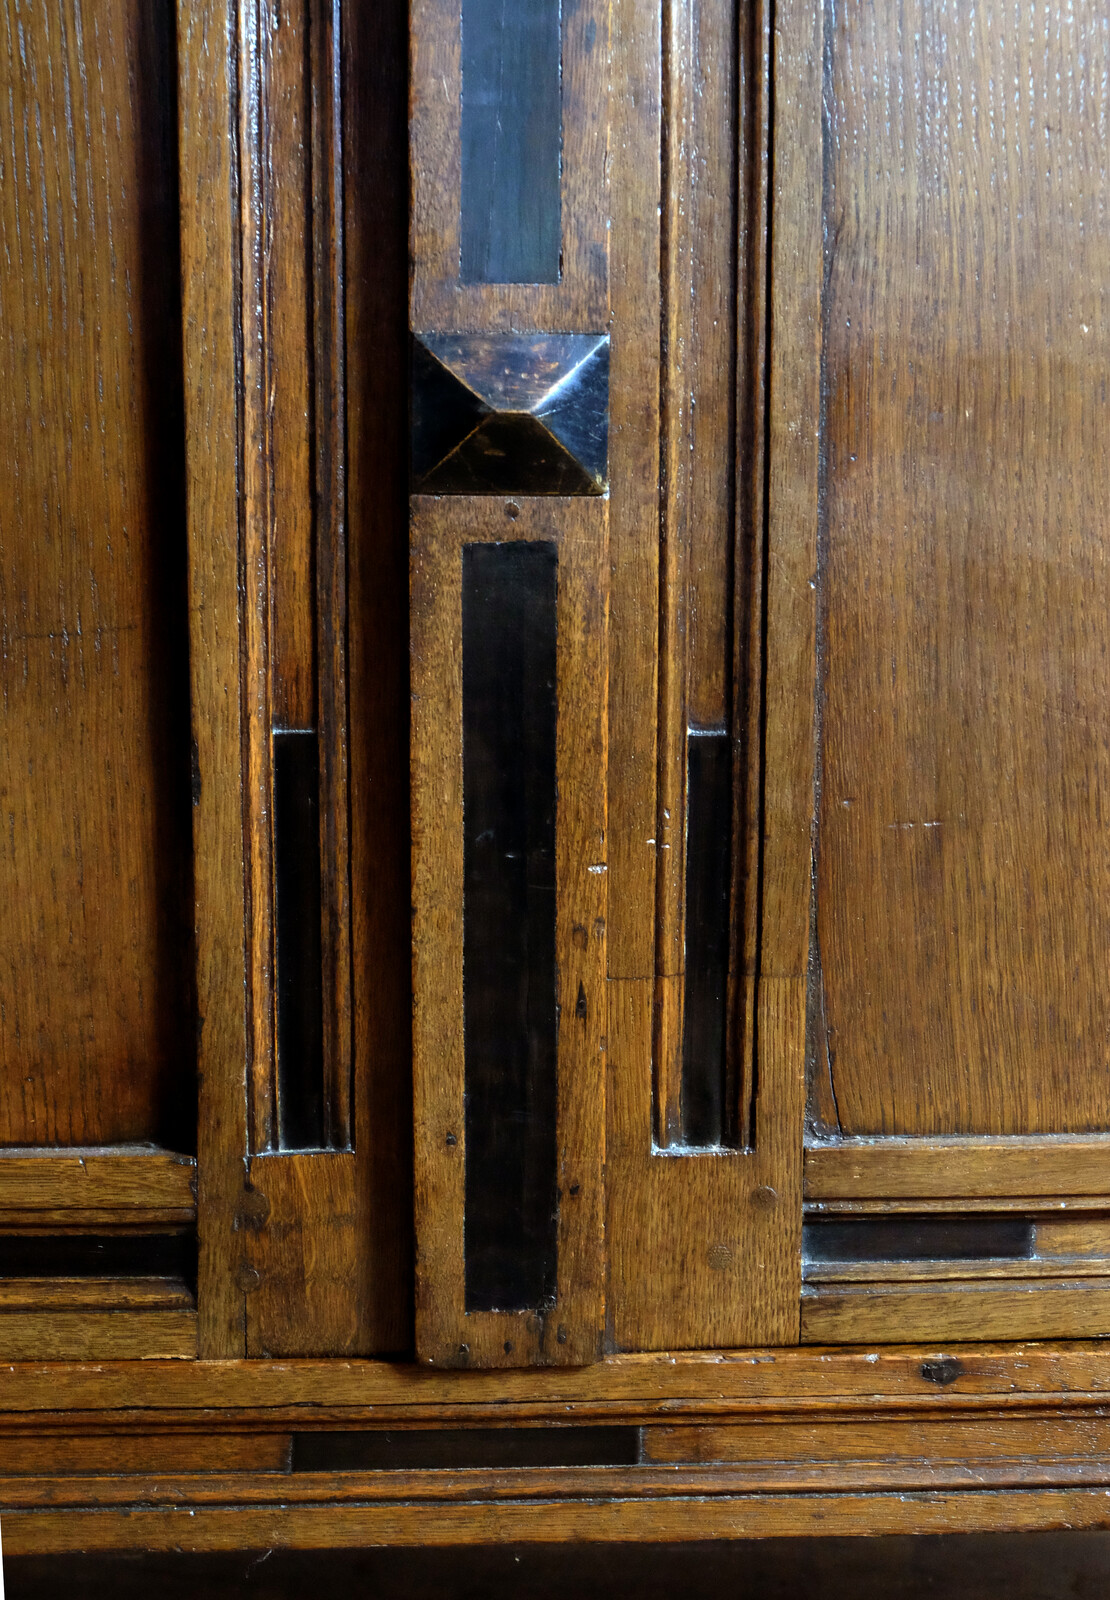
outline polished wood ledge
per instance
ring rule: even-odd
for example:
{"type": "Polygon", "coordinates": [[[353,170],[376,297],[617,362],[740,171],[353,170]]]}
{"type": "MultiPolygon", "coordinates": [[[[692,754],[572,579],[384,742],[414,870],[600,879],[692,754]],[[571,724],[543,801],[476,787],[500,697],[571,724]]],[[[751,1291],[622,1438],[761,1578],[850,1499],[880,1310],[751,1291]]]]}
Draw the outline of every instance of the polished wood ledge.
{"type": "Polygon", "coordinates": [[[726,1539],[824,1532],[864,1534],[1110,1526],[1110,1348],[1089,1343],[771,1350],[617,1356],[587,1368],[525,1372],[443,1372],[383,1361],[177,1361],[10,1365],[0,1369],[0,1507],[6,1551],[12,1554],[70,1550],[308,1548],[521,1541],[726,1539]],[[624,1429],[633,1449],[616,1465],[389,1465],[319,1470],[328,1443],[376,1432],[522,1429],[624,1429]]]}

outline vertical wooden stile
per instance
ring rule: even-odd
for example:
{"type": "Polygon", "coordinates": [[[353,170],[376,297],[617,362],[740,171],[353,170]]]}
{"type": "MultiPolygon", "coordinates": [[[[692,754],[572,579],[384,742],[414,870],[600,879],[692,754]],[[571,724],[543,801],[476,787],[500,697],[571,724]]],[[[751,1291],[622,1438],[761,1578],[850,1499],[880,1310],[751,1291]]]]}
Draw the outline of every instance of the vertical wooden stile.
{"type": "MultiPolygon", "coordinates": [[[[464,29],[490,29],[489,46],[525,22],[463,0],[415,0],[412,13],[412,284],[410,318],[414,336],[414,479],[444,493],[414,496],[411,536],[414,1003],[418,1356],[445,1366],[589,1362],[601,1352],[604,1273],[602,1193],[607,872],[605,802],[607,717],[608,507],[604,461],[608,406],[608,11],[601,2],[537,11],[527,72],[556,74],[505,109],[524,119],[543,106],[545,174],[552,163],[549,90],[562,108],[557,268],[533,251],[546,282],[499,282],[532,247],[512,238],[461,255],[463,196],[484,195],[492,213],[467,235],[481,241],[514,220],[482,183],[464,183],[463,128],[471,111],[462,67],[484,59],[464,29]],[[552,546],[557,564],[557,655],[555,877],[555,1269],[550,1294],[533,1295],[525,1309],[480,1309],[468,1275],[467,1167],[464,969],[462,578],[466,547],[517,542],[552,546]],[[439,467],[429,454],[452,408],[492,420],[488,454],[450,447],[439,467]],[[560,392],[575,395],[569,434],[544,442],[545,404],[558,408],[560,392]],[[553,57],[551,28],[561,29],[561,60],[553,57]],[[488,410],[473,410],[479,391],[488,410]]],[[[547,241],[552,220],[548,214],[536,223],[547,241]]],[[[527,199],[527,171],[512,177],[527,199]]]]}

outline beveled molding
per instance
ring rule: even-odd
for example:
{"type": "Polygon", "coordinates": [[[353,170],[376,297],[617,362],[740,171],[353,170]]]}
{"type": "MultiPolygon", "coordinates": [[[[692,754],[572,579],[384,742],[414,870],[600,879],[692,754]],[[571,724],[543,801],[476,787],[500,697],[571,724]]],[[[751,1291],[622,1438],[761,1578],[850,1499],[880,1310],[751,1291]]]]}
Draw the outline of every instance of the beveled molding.
{"type": "Polygon", "coordinates": [[[431,1370],[401,1361],[328,1359],[191,1361],[187,1360],[13,1363],[0,1365],[0,1435],[29,1423],[59,1425],[80,1415],[82,1429],[182,1426],[203,1412],[206,1427],[294,1426],[309,1418],[320,1424],[504,1422],[615,1420],[638,1424],[664,1419],[708,1420],[757,1414],[790,1415],[820,1411],[886,1412],[901,1410],[1045,1406],[1110,1406],[1110,1343],[1089,1340],[1070,1342],[799,1347],[615,1355],[579,1368],[492,1370],[431,1370]]]}
{"type": "Polygon", "coordinates": [[[677,1541],[829,1533],[856,1535],[1110,1527],[1110,1352],[1097,1341],[1079,1344],[751,1350],[612,1357],[588,1368],[533,1371],[447,1371],[379,1361],[259,1361],[9,1365],[0,1370],[0,1513],[7,1555],[71,1551],[222,1550],[593,1541],[677,1541]],[[615,1465],[362,1467],[321,1470],[319,1440],[382,1429],[468,1432],[467,1427],[552,1430],[557,1423],[583,1436],[596,1426],[631,1429],[636,1446],[615,1465]],[[317,1443],[310,1457],[297,1454],[305,1433],[317,1443]]]}

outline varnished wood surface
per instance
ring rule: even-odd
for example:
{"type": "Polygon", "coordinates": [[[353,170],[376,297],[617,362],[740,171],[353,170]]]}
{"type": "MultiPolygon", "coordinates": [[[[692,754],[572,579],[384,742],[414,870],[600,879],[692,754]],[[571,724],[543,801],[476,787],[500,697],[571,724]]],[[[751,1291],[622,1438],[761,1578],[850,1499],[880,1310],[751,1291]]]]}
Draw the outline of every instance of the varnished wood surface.
{"type": "Polygon", "coordinates": [[[947,1139],[906,1138],[846,1140],[825,1145],[813,1145],[806,1149],[804,1187],[807,1200],[900,1199],[959,1199],[1001,1196],[1052,1197],[1110,1194],[1110,1138],[1054,1136],[1035,1138],[1013,1136],[1000,1139],[947,1139]]]}
{"type": "Polygon", "coordinates": [[[72,1508],[5,1511],[5,1550],[8,1555],[71,1551],[90,1552],[135,1549],[155,1551],[280,1550],[338,1550],[379,1545],[424,1547],[522,1542],[552,1546],[575,1541],[651,1542],[782,1537],[836,1531],[842,1535],[1104,1528],[1110,1518],[1106,1490],[1100,1487],[857,1494],[761,1494],[585,1501],[554,1505],[549,1501],[434,1505],[424,1502],[312,1506],[130,1507],[79,1514],[72,1508]]]}
{"type": "Polygon", "coordinates": [[[824,294],[825,496],[820,585],[823,622],[818,927],[832,1078],[840,1127],[848,1134],[1006,1134],[1098,1130],[1106,1125],[1105,1079],[1110,1018],[1103,974],[1110,863],[1102,804],[1110,778],[1105,737],[1108,491],[1100,460],[1106,429],[1110,231],[1103,202],[1109,149],[1101,105],[1110,59],[1102,5],[986,6],[957,14],[930,0],[838,10],[828,44],[824,294]]]}
{"type": "Polygon", "coordinates": [[[411,535],[414,1078],[417,1247],[417,1348],[420,1359],[442,1365],[580,1364],[600,1355],[603,1321],[603,1177],[607,1003],[605,975],[607,660],[607,502],[596,498],[516,500],[414,496],[411,535]],[[557,1000],[561,1015],[557,1057],[558,1244],[555,1305],[530,1311],[466,1311],[464,1274],[465,1072],[463,1045],[463,961],[462,550],[468,542],[548,541],[558,546],[555,900],[557,1000]]]}
{"type": "Polygon", "coordinates": [[[114,1309],[70,1309],[50,1304],[56,1297],[44,1292],[35,1310],[0,1310],[0,1358],[13,1362],[36,1360],[60,1362],[104,1359],[137,1362],[167,1358],[194,1361],[198,1346],[198,1322],[196,1310],[180,1308],[192,1298],[176,1293],[176,1309],[146,1309],[140,1305],[123,1308],[119,1301],[143,1298],[118,1290],[109,1297],[117,1302],[114,1309]]]}
{"type": "Polygon", "coordinates": [[[173,13],[169,0],[111,0],[85,16],[63,1],[27,8],[8,0],[0,15],[0,250],[4,312],[0,356],[0,674],[0,778],[5,862],[0,912],[0,1143],[82,1144],[151,1138],[180,1147],[193,1137],[188,772],[188,723],[173,13]]]}
{"type": "Polygon", "coordinates": [[[460,283],[461,117],[462,76],[460,0],[415,0],[411,10],[410,109],[412,193],[412,262],[411,326],[415,331],[526,331],[601,332],[608,323],[608,160],[610,147],[608,110],[609,6],[598,0],[587,0],[562,13],[561,101],[562,109],[561,185],[562,243],[560,280],[553,284],[460,283]]]}
{"type": "MultiPolygon", "coordinates": [[[[659,648],[668,646],[660,622],[660,506],[647,491],[660,472],[652,380],[663,357],[652,321],[658,301],[661,240],[655,209],[662,148],[661,51],[673,52],[666,69],[683,93],[671,108],[672,248],[688,254],[671,275],[672,296],[711,282],[714,305],[744,304],[743,359],[760,366],[763,335],[757,295],[747,301],[743,275],[759,256],[751,219],[706,178],[732,168],[729,153],[715,146],[714,110],[732,97],[744,106],[743,193],[759,216],[770,156],[762,128],[770,42],[755,23],[739,42],[710,10],[675,4],[662,38],[639,7],[615,10],[615,55],[622,73],[614,94],[613,271],[614,297],[613,372],[615,419],[612,496],[612,637],[609,1095],[606,1168],[612,1340],[618,1348],[651,1349],[797,1338],[800,1118],[804,1040],[804,945],[787,973],[751,999],[753,1023],[763,1031],[753,1154],[653,1154],[653,1091],[673,1105],[675,1014],[654,1026],[655,973],[680,973],[670,961],[679,924],[671,914],[656,924],[657,904],[670,904],[660,810],[671,809],[655,780],[676,752],[659,738],[659,648]],[[712,237],[702,243],[688,233],[681,212],[696,190],[701,215],[713,218],[712,237]],[[717,76],[708,106],[692,122],[700,88],[717,76]]],[[[694,428],[704,471],[738,402],[727,389],[739,328],[713,330],[710,317],[681,299],[671,307],[666,393],[680,414],[669,441],[676,472],[689,488],[684,456],[698,404],[705,401],[707,417],[694,428]]],[[[718,612],[734,606],[745,628],[762,531],[761,499],[747,480],[763,468],[749,431],[740,476],[741,527],[728,521],[717,484],[701,484],[716,520],[704,530],[711,559],[704,575],[720,585],[726,564],[740,592],[706,611],[701,655],[725,649],[718,612]],[[729,538],[741,541],[735,560],[729,553],[729,538]]],[[[791,71],[813,77],[804,20],[784,24],[791,71]]],[[[790,173],[783,182],[785,200],[813,227],[815,197],[790,173]]],[[[782,646],[800,666],[803,698],[811,694],[804,642],[788,636],[782,646]]],[[[809,800],[803,774],[794,790],[802,838],[808,838],[809,800]]],[[[669,643],[683,660],[688,647],[678,617],[669,643]]],[[[755,942],[744,942],[741,960],[755,977],[755,942]]],[[[797,223],[784,248],[786,260],[797,250],[797,223]]],[[[792,581],[783,590],[790,602],[800,597],[792,581]]],[[[787,729],[789,761],[799,758],[787,729]]]]}
{"type": "Polygon", "coordinates": [[[225,1426],[392,1422],[638,1420],[681,1412],[686,1418],[842,1410],[858,1412],[973,1407],[1026,1409],[1052,1403],[1082,1408],[1109,1404],[1110,1386],[1105,1346],[1097,1340],[1061,1344],[935,1343],[912,1346],[693,1352],[610,1357],[585,1368],[488,1371],[429,1370],[413,1363],[345,1360],[146,1362],[101,1361],[94,1365],[0,1364],[0,1414],[10,1427],[16,1419],[83,1416],[103,1427],[104,1413],[117,1412],[121,1428],[200,1416],[225,1426]]]}
{"type": "Polygon", "coordinates": [[[9,1150],[0,1156],[0,1221],[14,1225],[56,1222],[71,1226],[109,1222],[152,1224],[189,1223],[196,1217],[196,1160],[149,1147],[128,1147],[57,1150],[9,1150]]]}
{"type": "Polygon", "coordinates": [[[413,1262],[408,633],[408,214],[406,91],[407,7],[403,0],[344,9],[343,52],[348,493],[350,765],[354,1086],[354,1136],[359,1213],[374,1221],[353,1236],[359,1283],[368,1285],[358,1309],[363,1350],[393,1354],[413,1349],[413,1262]]]}
{"type": "Polygon", "coordinates": [[[813,1285],[803,1291],[801,1309],[802,1342],[819,1344],[873,1341],[891,1343],[923,1339],[996,1339],[1004,1336],[1043,1339],[1103,1337],[1110,1332],[1110,1285],[1103,1276],[1073,1279],[972,1280],[813,1285]]]}
{"type": "Polygon", "coordinates": [[[245,1354],[243,1291],[238,1281],[240,1207],[243,1200],[247,1141],[246,1068],[248,1041],[244,994],[246,913],[243,850],[243,764],[239,653],[239,484],[236,256],[233,197],[236,180],[232,59],[232,20],[225,0],[180,1],[178,13],[182,291],[186,374],[190,638],[192,701],[195,908],[197,938],[199,1350],[208,1357],[245,1354]]]}

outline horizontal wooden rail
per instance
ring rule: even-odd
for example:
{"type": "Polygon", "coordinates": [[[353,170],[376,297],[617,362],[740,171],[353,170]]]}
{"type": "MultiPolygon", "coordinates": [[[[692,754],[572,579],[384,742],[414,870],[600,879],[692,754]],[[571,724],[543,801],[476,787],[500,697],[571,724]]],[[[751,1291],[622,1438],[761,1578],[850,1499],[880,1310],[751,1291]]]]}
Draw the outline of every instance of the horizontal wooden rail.
{"type": "Polygon", "coordinates": [[[29,1149],[13,1148],[0,1152],[0,1224],[45,1225],[64,1224],[98,1226],[115,1222],[146,1225],[191,1223],[196,1217],[195,1159],[146,1145],[110,1147],[29,1149]]]}

